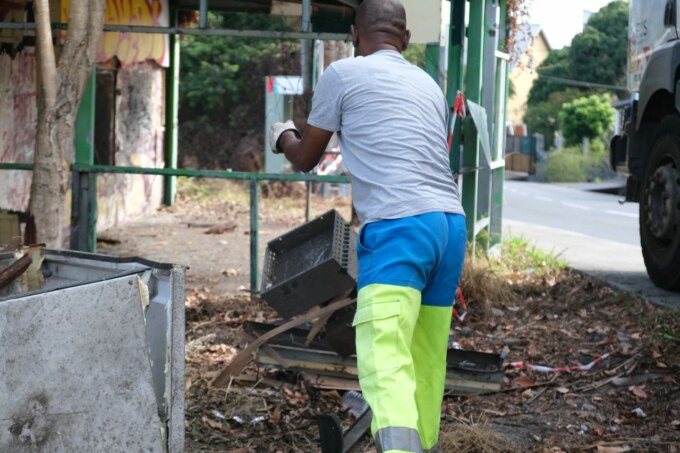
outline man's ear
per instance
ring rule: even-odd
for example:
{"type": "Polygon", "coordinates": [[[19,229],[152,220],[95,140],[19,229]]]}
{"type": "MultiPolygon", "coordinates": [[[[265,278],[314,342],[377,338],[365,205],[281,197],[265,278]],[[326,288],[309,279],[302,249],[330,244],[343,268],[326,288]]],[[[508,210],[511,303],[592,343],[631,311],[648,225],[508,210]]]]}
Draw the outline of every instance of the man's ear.
{"type": "Polygon", "coordinates": [[[358,48],[359,44],[359,34],[355,26],[353,24],[351,27],[351,31],[352,43],[355,49],[358,48]]]}
{"type": "Polygon", "coordinates": [[[401,51],[403,52],[403,51],[407,50],[408,47],[410,42],[411,37],[411,33],[410,30],[407,29],[404,34],[403,38],[402,39],[402,47],[401,51]]]}

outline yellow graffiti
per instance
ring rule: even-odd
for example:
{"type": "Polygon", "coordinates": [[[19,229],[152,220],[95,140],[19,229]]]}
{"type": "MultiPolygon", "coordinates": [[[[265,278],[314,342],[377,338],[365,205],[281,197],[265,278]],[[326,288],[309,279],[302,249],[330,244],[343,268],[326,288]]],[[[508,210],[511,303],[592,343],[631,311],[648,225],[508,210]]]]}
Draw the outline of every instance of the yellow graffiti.
{"type": "MultiPolygon", "coordinates": [[[[168,66],[168,35],[138,33],[116,32],[104,32],[97,57],[97,62],[104,62],[116,56],[123,67],[148,60],[152,60],[163,66],[168,66]]],[[[113,25],[151,26],[168,26],[168,0],[106,0],[105,23],[113,25]]],[[[62,0],[61,7],[61,18],[64,23],[68,20],[69,0],[62,0]]]]}

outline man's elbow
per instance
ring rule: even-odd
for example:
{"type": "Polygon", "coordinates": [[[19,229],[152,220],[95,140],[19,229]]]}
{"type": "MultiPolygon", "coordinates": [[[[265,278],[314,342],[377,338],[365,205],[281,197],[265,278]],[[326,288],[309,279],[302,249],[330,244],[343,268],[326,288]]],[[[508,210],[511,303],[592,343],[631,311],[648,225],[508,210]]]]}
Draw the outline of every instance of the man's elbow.
{"type": "Polygon", "coordinates": [[[314,169],[314,168],[317,164],[318,163],[310,162],[305,162],[298,165],[298,167],[299,169],[306,173],[309,172],[314,169]]]}
{"type": "Polygon", "coordinates": [[[289,155],[293,153],[287,153],[286,156],[290,162],[294,164],[298,169],[304,172],[308,172],[312,170],[318,163],[318,158],[316,160],[306,153],[302,153],[302,156],[296,155],[289,155]]]}

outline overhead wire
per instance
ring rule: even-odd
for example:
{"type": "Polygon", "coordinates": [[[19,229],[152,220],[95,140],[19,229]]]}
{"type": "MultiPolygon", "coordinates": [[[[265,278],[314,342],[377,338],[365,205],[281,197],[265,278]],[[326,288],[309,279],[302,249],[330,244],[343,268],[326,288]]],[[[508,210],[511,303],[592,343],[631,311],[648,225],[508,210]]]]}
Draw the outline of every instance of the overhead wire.
{"type": "Polygon", "coordinates": [[[590,88],[601,88],[620,91],[624,91],[627,90],[627,87],[623,86],[604,84],[594,82],[578,81],[580,80],[569,79],[558,77],[543,75],[538,72],[538,78],[552,81],[563,84],[569,86],[583,87],[590,88]]]}

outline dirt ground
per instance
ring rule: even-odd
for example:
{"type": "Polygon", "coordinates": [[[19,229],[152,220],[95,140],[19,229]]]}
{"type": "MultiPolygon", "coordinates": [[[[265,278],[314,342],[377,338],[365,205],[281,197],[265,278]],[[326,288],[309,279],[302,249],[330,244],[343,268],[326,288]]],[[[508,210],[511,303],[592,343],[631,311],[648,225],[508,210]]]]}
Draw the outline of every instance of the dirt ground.
{"type": "MultiPolygon", "coordinates": [[[[521,248],[509,253],[514,265],[493,266],[480,259],[474,269],[468,267],[462,285],[471,313],[469,318],[452,326],[453,338],[465,349],[506,354],[502,390],[475,395],[447,394],[442,409],[442,446],[446,452],[680,452],[680,313],[663,311],[628,294],[618,292],[593,279],[553,265],[539,251],[521,248]],[[513,362],[563,368],[592,362],[605,354],[611,354],[587,371],[540,372],[513,362]]],[[[341,407],[342,390],[318,390],[305,384],[300,375],[293,372],[259,369],[252,363],[225,388],[212,388],[209,383],[247,343],[240,331],[245,320],[275,322],[278,315],[263,302],[249,300],[249,209],[246,189],[237,183],[209,182],[194,183],[181,181],[178,204],[101,234],[98,252],[121,256],[131,255],[188,266],[186,295],[186,452],[320,452],[316,414],[335,411],[346,428],[355,418],[341,407]]],[[[304,222],[304,187],[297,185],[274,185],[263,188],[267,195],[260,203],[260,262],[267,241],[304,222]]],[[[346,219],[350,216],[348,198],[313,198],[313,216],[336,207],[346,219]]],[[[371,440],[366,435],[352,452],[374,452],[371,440]]]]}

